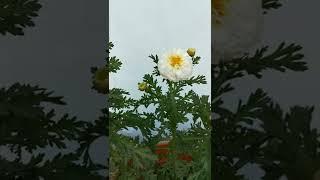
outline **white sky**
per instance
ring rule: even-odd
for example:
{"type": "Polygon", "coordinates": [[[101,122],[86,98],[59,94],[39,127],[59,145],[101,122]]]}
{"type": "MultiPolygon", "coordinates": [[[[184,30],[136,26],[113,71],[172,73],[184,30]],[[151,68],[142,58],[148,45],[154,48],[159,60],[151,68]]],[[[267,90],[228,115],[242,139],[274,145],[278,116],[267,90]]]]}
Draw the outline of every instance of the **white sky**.
{"type": "Polygon", "coordinates": [[[142,80],[143,75],[152,71],[154,64],[148,57],[151,53],[160,55],[166,50],[173,48],[181,48],[185,49],[192,47],[197,48],[197,55],[202,57],[201,63],[195,67],[195,74],[202,74],[206,76],[208,83],[197,88],[197,91],[201,94],[210,94],[210,85],[211,35],[211,8],[209,0],[160,0],[110,0],[110,8],[109,17],[110,29],[109,33],[110,39],[116,45],[111,54],[121,59],[123,63],[123,67],[115,76],[111,76],[110,80],[110,84],[130,91],[134,96],[139,95],[137,88],[137,83],[142,80]]]}

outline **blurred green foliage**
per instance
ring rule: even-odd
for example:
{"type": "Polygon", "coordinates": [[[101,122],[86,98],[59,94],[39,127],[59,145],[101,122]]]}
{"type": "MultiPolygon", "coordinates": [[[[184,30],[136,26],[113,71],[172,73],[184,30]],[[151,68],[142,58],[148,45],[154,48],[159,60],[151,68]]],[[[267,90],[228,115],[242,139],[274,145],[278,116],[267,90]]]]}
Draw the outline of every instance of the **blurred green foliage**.
{"type": "Polygon", "coordinates": [[[31,27],[35,26],[35,24],[33,18],[39,15],[38,14],[38,13],[42,6],[38,0],[1,0],[0,3],[0,32],[3,36],[7,33],[9,33],[13,35],[24,35],[25,28],[27,27],[31,27]]]}

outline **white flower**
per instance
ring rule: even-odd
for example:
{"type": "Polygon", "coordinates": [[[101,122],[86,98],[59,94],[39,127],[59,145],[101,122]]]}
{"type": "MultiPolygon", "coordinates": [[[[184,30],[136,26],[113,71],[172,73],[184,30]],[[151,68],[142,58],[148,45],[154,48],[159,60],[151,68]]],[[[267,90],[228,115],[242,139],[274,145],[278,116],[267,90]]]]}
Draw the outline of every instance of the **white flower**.
{"type": "Polygon", "coordinates": [[[171,51],[164,54],[159,60],[158,65],[158,69],[161,75],[167,79],[168,79],[175,82],[182,80],[187,80],[192,75],[193,65],[191,58],[188,56],[187,52],[184,51],[180,49],[175,49],[171,51]]]}
{"type": "Polygon", "coordinates": [[[263,17],[262,0],[212,0],[212,22],[212,26],[213,58],[213,62],[215,63],[222,60],[223,61],[229,60],[232,58],[241,56],[248,52],[251,48],[259,42],[261,36],[263,25],[263,17]]]}

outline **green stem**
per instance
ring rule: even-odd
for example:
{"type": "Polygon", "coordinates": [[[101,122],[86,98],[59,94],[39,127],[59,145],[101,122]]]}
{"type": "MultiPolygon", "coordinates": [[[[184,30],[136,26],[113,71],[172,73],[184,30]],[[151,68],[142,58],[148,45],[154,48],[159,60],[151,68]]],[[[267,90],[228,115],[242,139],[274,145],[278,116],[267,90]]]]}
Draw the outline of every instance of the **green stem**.
{"type": "MultiPolygon", "coordinates": [[[[176,104],[175,95],[173,93],[175,89],[174,88],[174,84],[170,82],[169,85],[169,95],[171,107],[170,105],[171,109],[172,107],[170,115],[171,116],[170,121],[170,130],[172,134],[172,140],[170,142],[170,147],[174,150],[176,150],[176,140],[177,122],[178,122],[176,118],[178,117],[178,112],[176,104]]],[[[173,171],[176,172],[175,167],[175,160],[173,160],[173,171]]],[[[176,176],[174,172],[174,179],[176,179],[176,176]]],[[[172,156],[175,157],[175,155],[172,156]]]]}
{"type": "Polygon", "coordinates": [[[170,105],[171,109],[172,107],[170,115],[171,116],[170,121],[170,125],[171,125],[170,129],[172,134],[172,138],[175,139],[176,135],[177,121],[176,122],[177,113],[177,109],[176,105],[175,96],[172,92],[174,92],[174,87],[173,87],[174,85],[170,83],[169,86],[169,95],[171,107],[170,105]]]}

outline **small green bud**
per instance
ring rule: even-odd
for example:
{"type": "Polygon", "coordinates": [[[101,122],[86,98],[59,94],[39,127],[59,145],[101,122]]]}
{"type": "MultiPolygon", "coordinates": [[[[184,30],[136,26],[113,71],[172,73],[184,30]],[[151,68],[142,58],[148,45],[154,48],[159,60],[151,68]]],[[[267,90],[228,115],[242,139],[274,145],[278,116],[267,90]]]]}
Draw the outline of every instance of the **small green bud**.
{"type": "Polygon", "coordinates": [[[138,89],[141,91],[145,91],[148,87],[147,83],[145,82],[141,82],[143,83],[138,83],[138,89]]]}

